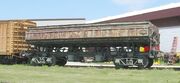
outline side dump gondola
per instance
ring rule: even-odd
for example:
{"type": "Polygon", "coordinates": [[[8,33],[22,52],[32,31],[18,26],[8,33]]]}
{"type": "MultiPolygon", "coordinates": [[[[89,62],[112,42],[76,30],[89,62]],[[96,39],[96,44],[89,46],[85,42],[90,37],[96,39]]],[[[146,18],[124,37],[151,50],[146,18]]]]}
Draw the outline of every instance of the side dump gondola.
{"type": "Polygon", "coordinates": [[[110,61],[112,60],[117,68],[122,67],[132,66],[136,66],[145,68],[146,67],[150,67],[153,63],[153,59],[157,57],[159,44],[159,33],[158,28],[149,22],[127,22],[123,23],[118,23],[96,24],[82,24],[74,25],[46,26],[32,28],[29,28],[27,32],[26,33],[26,41],[34,47],[33,50],[32,56],[30,61],[34,64],[54,64],[65,65],[65,64],[67,60],[80,61],[86,61],[87,57],[91,57],[96,61],[110,61]]]}

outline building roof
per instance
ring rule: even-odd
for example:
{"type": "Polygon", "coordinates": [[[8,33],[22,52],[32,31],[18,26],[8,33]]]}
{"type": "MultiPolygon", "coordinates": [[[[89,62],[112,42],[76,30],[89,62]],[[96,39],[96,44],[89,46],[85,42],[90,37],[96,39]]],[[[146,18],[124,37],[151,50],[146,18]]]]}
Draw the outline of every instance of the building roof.
{"type": "Polygon", "coordinates": [[[172,3],[170,4],[154,8],[147,9],[138,11],[129,12],[124,14],[113,16],[111,16],[100,19],[89,21],[86,23],[95,23],[110,22],[118,22],[133,21],[148,21],[160,19],[164,18],[175,17],[180,16],[180,3],[172,3]]]}

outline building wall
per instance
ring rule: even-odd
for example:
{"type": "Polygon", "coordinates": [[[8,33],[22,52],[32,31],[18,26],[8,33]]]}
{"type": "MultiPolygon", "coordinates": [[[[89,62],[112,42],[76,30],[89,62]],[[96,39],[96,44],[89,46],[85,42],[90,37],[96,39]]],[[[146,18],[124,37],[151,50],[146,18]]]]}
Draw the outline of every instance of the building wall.
{"type": "Polygon", "coordinates": [[[162,51],[169,52],[171,51],[173,40],[173,39],[176,35],[178,38],[178,42],[177,51],[180,52],[180,26],[172,26],[170,27],[160,27],[160,36],[161,34],[160,39],[160,48],[162,51]]]}

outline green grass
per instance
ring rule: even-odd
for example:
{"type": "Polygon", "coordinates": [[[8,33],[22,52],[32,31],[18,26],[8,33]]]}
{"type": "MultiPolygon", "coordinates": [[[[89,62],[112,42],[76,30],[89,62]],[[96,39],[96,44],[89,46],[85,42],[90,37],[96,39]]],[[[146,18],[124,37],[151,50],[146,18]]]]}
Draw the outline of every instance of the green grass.
{"type": "Polygon", "coordinates": [[[61,67],[57,66],[51,67],[44,66],[40,67],[27,66],[23,65],[0,65],[0,83],[180,83],[180,71],[168,70],[167,69],[163,70],[157,70],[155,69],[151,70],[147,70],[127,69],[118,69],[120,70],[113,69],[109,69],[103,68],[105,69],[91,68],[79,68],[61,67]]]}
{"type": "Polygon", "coordinates": [[[180,66],[180,61],[176,63],[173,65],[180,66]]]}

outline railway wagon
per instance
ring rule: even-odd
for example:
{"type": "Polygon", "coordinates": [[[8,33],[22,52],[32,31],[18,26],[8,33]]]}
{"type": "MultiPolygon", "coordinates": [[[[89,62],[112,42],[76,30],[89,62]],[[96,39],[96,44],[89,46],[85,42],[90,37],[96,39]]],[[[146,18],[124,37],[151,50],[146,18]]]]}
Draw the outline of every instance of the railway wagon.
{"type": "Polygon", "coordinates": [[[157,58],[158,53],[159,49],[158,50],[159,44],[159,33],[158,28],[149,22],[126,22],[122,23],[118,23],[96,24],[80,24],[76,25],[46,26],[31,28],[30,27],[26,33],[26,41],[30,44],[32,48],[31,52],[27,52],[26,54],[30,56],[30,64],[37,65],[47,64],[48,65],[65,65],[68,59],[74,57],[73,60],[82,61],[86,58],[88,57],[92,57],[94,59],[98,61],[113,61],[116,67],[116,68],[132,66],[136,66],[140,67],[145,68],[152,66],[154,57],[155,58],[157,58]]]}
{"type": "Polygon", "coordinates": [[[18,56],[21,51],[23,50],[27,50],[29,47],[25,40],[25,31],[26,31],[28,27],[35,27],[36,25],[37,24],[30,21],[22,20],[10,20],[8,21],[0,21],[0,63],[12,63],[13,57],[18,56]]]}

